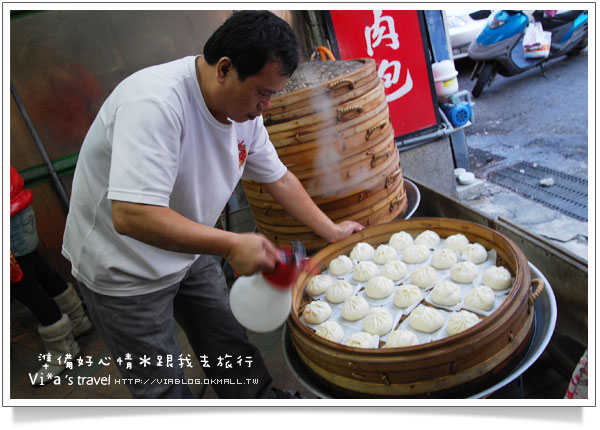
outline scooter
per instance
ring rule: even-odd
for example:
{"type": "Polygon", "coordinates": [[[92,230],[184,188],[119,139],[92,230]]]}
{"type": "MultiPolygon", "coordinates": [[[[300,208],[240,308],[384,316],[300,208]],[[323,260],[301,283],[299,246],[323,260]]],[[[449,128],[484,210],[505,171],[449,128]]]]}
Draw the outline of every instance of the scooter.
{"type": "Polygon", "coordinates": [[[478,97],[486,84],[491,85],[498,72],[503,76],[512,76],[523,72],[539,65],[543,74],[543,64],[553,58],[563,55],[576,55],[588,45],[588,11],[560,11],[553,17],[548,16],[544,11],[535,11],[531,13],[520,11],[500,10],[491,15],[486,25],[469,47],[468,54],[476,63],[471,76],[471,80],[478,78],[472,90],[473,97],[478,97]],[[552,32],[550,52],[546,58],[525,58],[523,46],[523,37],[527,27],[532,20],[541,22],[543,30],[552,32]]]}

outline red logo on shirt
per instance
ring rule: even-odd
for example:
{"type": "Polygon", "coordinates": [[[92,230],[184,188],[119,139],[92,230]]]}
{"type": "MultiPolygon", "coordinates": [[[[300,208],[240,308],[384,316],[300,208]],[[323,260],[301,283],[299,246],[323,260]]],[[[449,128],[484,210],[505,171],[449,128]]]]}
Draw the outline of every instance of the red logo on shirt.
{"type": "Polygon", "coordinates": [[[239,163],[239,169],[241,170],[246,160],[247,156],[247,149],[245,144],[243,140],[242,141],[238,141],[239,163]]]}

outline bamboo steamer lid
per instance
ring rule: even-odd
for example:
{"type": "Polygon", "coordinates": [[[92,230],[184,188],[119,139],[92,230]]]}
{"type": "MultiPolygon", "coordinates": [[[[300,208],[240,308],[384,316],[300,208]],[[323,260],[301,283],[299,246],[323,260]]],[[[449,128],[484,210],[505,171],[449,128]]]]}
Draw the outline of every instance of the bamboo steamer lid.
{"type": "Polygon", "coordinates": [[[355,82],[365,78],[372,79],[376,74],[376,63],[372,58],[338,61],[308,62],[300,64],[286,84],[286,88],[273,97],[270,108],[264,112],[268,114],[276,108],[292,105],[304,100],[312,101],[325,94],[330,98],[345,93],[354,89],[355,82]]]}

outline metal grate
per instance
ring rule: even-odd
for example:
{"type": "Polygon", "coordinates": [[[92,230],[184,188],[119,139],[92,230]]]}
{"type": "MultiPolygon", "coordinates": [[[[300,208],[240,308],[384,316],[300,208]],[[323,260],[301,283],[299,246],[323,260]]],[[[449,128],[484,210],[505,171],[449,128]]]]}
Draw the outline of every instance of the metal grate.
{"type": "Polygon", "coordinates": [[[541,166],[535,166],[526,162],[520,162],[506,168],[489,174],[487,180],[510,189],[519,194],[576,219],[583,221],[588,221],[588,179],[583,179],[541,166]],[[540,185],[540,180],[551,176],[554,180],[554,185],[547,187],[540,185]]]}

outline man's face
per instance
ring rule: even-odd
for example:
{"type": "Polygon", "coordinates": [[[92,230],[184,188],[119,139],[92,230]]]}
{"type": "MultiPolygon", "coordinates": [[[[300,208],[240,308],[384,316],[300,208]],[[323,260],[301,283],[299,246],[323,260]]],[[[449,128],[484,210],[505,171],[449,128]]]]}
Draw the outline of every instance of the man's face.
{"type": "Polygon", "coordinates": [[[225,93],[229,99],[225,101],[227,108],[227,116],[231,119],[237,122],[242,122],[253,119],[262,114],[263,110],[267,109],[270,105],[272,95],[284,89],[287,82],[288,78],[280,74],[281,66],[279,62],[268,62],[258,74],[246,77],[243,81],[240,81],[236,70],[232,69],[225,83],[225,93]]]}

